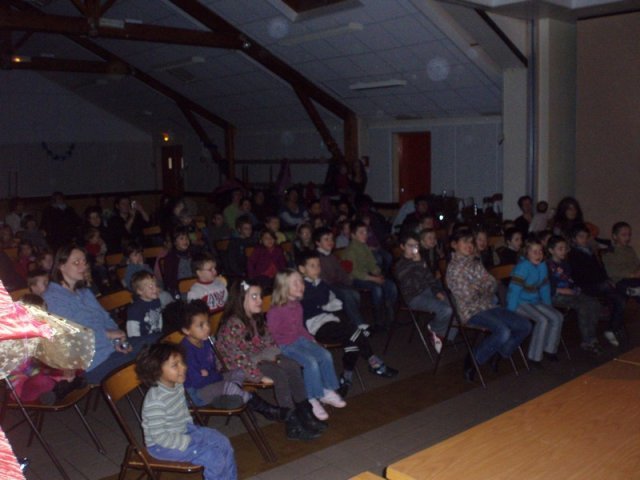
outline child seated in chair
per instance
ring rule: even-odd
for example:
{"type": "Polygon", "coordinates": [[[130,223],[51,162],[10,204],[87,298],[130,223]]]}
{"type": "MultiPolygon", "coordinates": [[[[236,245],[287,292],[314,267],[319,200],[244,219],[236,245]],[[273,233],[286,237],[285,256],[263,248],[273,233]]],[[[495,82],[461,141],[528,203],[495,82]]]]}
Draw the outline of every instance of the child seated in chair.
{"type": "Polygon", "coordinates": [[[236,221],[236,230],[229,242],[225,258],[226,258],[225,273],[232,276],[239,277],[245,277],[247,273],[247,258],[245,253],[245,249],[254,245],[253,234],[253,228],[250,219],[245,216],[239,216],[236,221]]]}
{"type": "Polygon", "coordinates": [[[35,295],[42,296],[46,290],[48,286],[50,278],[48,273],[40,269],[29,272],[27,279],[27,286],[30,292],[35,295]]]}
{"type": "Polygon", "coordinates": [[[137,297],[132,304],[127,307],[127,315],[126,329],[128,338],[140,337],[144,337],[151,341],[155,341],[159,336],[163,330],[163,324],[162,311],[163,305],[159,297],[159,290],[153,273],[143,270],[134,274],[131,280],[131,285],[133,290],[137,297]]]}
{"type": "Polygon", "coordinates": [[[608,253],[603,256],[603,262],[607,272],[615,284],[618,291],[622,294],[629,296],[633,296],[640,297],[640,259],[631,244],[632,232],[631,226],[625,222],[618,222],[612,226],[612,233],[613,251],[608,253]]]}
{"type": "Polygon", "coordinates": [[[237,471],[233,449],[228,439],[214,429],[194,425],[188,408],[183,384],[186,379],[187,368],[181,350],[177,345],[166,343],[159,343],[143,348],[136,360],[136,373],[142,384],[149,388],[144,399],[142,409],[142,427],[146,446],[150,455],[161,460],[188,462],[204,466],[204,480],[237,480],[237,471]]]}
{"type": "Polygon", "coordinates": [[[209,253],[204,253],[196,255],[192,261],[192,270],[196,273],[197,281],[192,286],[187,294],[187,300],[190,301],[198,299],[203,301],[207,304],[210,314],[223,308],[228,298],[228,293],[226,285],[218,276],[216,260],[209,253]]]}
{"type": "MultiPolygon", "coordinates": [[[[419,236],[412,232],[406,232],[401,239],[400,244],[402,251],[402,257],[397,261],[394,271],[401,294],[408,307],[414,310],[432,312],[435,318],[428,324],[429,338],[436,352],[440,352],[452,314],[452,310],[440,283],[435,279],[426,262],[421,256],[419,250],[419,236]]],[[[454,339],[457,332],[453,328],[449,333],[449,339],[454,339]]]]}
{"type": "Polygon", "coordinates": [[[287,261],[282,247],[276,244],[276,238],[273,232],[269,230],[263,230],[260,234],[260,244],[256,246],[250,257],[248,259],[247,264],[248,278],[256,280],[262,285],[264,290],[270,290],[276,273],[287,268],[287,261]]]}
{"type": "Polygon", "coordinates": [[[163,277],[164,288],[175,298],[180,297],[178,284],[181,279],[192,277],[191,263],[192,253],[188,232],[181,228],[176,228],[172,235],[173,243],[173,247],[164,258],[163,277]]]}
{"type": "Polygon", "coordinates": [[[505,245],[498,248],[496,252],[498,262],[494,262],[500,265],[513,264],[513,265],[517,264],[520,258],[523,241],[523,237],[521,231],[515,227],[511,227],[505,230],[504,235],[505,245]]]}
{"type": "Polygon", "coordinates": [[[144,262],[143,249],[137,242],[131,242],[126,245],[123,252],[127,263],[123,280],[124,287],[133,292],[134,292],[131,282],[133,275],[140,271],[146,271],[153,274],[151,267],[144,262]]]}
{"type": "Polygon", "coordinates": [[[577,311],[578,325],[582,339],[580,347],[587,352],[597,356],[602,353],[602,349],[597,339],[597,325],[601,308],[600,303],[595,299],[584,294],[573,280],[571,268],[567,259],[569,247],[565,238],[556,234],[549,239],[547,247],[552,257],[547,261],[551,287],[552,302],[554,306],[574,309],[577,311]]]}
{"type": "Polygon", "coordinates": [[[303,317],[304,325],[309,333],[321,344],[340,344],[345,352],[342,359],[343,365],[343,371],[339,379],[340,386],[338,392],[342,397],[346,395],[352,384],[353,373],[359,354],[367,360],[370,372],[382,377],[388,378],[396,376],[398,371],[386,365],[381,358],[374,354],[368,339],[369,333],[366,328],[355,327],[352,322],[343,320],[336,315],[342,308],[342,303],[333,292],[328,284],[321,279],[321,267],[319,254],[313,251],[304,253],[297,258],[297,267],[304,280],[304,292],[301,302],[303,309],[303,317]]]}
{"type": "Polygon", "coordinates": [[[572,247],[568,257],[573,279],[586,295],[593,297],[603,297],[608,304],[611,312],[607,328],[603,333],[608,342],[614,346],[619,346],[619,338],[624,337],[624,328],[623,317],[626,304],[626,295],[617,291],[613,282],[608,276],[604,267],[590,246],[591,234],[586,224],[577,224],[572,229],[570,234],[572,243],[572,247]]]}
{"type": "Polygon", "coordinates": [[[271,420],[283,421],[289,410],[269,404],[256,394],[253,395],[242,388],[245,377],[244,372],[240,369],[223,372],[219,370],[213,345],[210,338],[211,330],[209,320],[209,310],[207,304],[201,300],[194,300],[188,303],[181,301],[175,302],[164,311],[171,331],[179,331],[185,335],[180,345],[185,353],[187,372],[184,386],[192,402],[197,406],[205,406],[209,405],[215,408],[228,409],[241,408],[246,402],[250,408],[271,420]]]}

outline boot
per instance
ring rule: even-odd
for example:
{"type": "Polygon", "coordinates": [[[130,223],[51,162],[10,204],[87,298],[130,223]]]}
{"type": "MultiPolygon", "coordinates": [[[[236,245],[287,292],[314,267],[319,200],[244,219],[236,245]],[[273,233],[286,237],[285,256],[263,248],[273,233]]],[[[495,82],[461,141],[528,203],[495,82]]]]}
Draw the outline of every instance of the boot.
{"type": "Polygon", "coordinates": [[[315,432],[320,433],[327,429],[327,424],[317,419],[313,413],[312,406],[307,400],[302,402],[296,403],[296,408],[295,410],[301,422],[305,429],[315,432]]]}
{"type": "Polygon", "coordinates": [[[250,409],[264,416],[267,420],[280,422],[285,421],[289,411],[289,409],[276,406],[269,403],[264,400],[257,394],[253,394],[247,404],[250,409]]]}
{"type": "Polygon", "coordinates": [[[319,437],[320,433],[316,431],[312,431],[305,428],[301,422],[297,414],[297,409],[295,410],[289,410],[289,413],[285,421],[286,432],[287,438],[294,440],[311,440],[319,437]]]}

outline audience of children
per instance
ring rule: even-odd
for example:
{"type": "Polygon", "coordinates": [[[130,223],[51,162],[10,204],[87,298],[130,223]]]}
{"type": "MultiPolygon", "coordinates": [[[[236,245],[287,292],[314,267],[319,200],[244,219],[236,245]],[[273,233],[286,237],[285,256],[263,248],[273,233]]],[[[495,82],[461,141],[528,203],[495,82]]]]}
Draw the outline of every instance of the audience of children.
{"type": "Polygon", "coordinates": [[[141,382],[148,390],[144,398],[141,417],[145,444],[150,455],[161,460],[182,461],[204,466],[204,479],[209,480],[237,480],[237,471],[233,450],[228,438],[213,429],[195,425],[187,404],[184,387],[187,371],[183,354],[179,346],[168,343],[158,343],[142,350],[136,360],[136,373],[141,382]]]}
{"type": "Polygon", "coordinates": [[[321,404],[325,404],[338,408],[346,407],[346,403],[335,391],[340,387],[334,367],[331,353],[316,342],[313,337],[305,327],[304,322],[303,308],[300,302],[304,296],[305,284],[300,273],[294,270],[287,270],[278,273],[275,279],[271,307],[267,314],[267,322],[268,328],[275,342],[284,354],[298,362],[303,368],[303,377],[309,399],[312,406],[314,415],[320,420],[328,420],[328,414],[321,404]]]}
{"type": "Polygon", "coordinates": [[[207,253],[203,253],[194,256],[192,263],[192,271],[196,273],[197,280],[191,287],[187,295],[187,301],[200,300],[204,301],[208,308],[210,313],[215,312],[223,308],[228,298],[228,292],[226,283],[219,278],[217,268],[217,263],[213,256],[207,253]]]}
{"type": "Polygon", "coordinates": [[[609,276],[611,278],[619,292],[628,296],[640,296],[640,259],[632,246],[630,245],[632,236],[631,226],[625,222],[618,222],[613,225],[611,234],[613,245],[613,250],[603,256],[604,265],[609,276]]]}
{"type": "Polygon", "coordinates": [[[126,260],[126,265],[123,283],[126,288],[133,291],[131,280],[135,274],[141,271],[146,271],[153,274],[151,267],[144,262],[143,249],[137,242],[131,242],[124,248],[124,256],[126,260]]]}
{"type": "Polygon", "coordinates": [[[419,252],[421,257],[426,263],[431,273],[435,275],[439,270],[439,261],[445,258],[444,253],[438,243],[436,231],[431,226],[430,228],[426,228],[419,231],[419,252]]]}

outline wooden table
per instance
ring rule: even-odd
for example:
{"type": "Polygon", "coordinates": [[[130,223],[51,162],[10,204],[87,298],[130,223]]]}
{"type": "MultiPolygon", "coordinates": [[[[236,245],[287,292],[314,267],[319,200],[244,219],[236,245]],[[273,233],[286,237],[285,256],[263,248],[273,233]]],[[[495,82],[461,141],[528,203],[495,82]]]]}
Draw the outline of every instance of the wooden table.
{"type": "Polygon", "coordinates": [[[627,480],[640,478],[640,368],[634,364],[618,361],[611,361],[539,397],[503,414],[389,466],[385,475],[391,480],[412,480],[435,479],[442,480],[549,479],[627,480]]]}
{"type": "Polygon", "coordinates": [[[639,347],[623,354],[616,358],[617,361],[626,362],[640,366],[640,347],[639,347]]]}

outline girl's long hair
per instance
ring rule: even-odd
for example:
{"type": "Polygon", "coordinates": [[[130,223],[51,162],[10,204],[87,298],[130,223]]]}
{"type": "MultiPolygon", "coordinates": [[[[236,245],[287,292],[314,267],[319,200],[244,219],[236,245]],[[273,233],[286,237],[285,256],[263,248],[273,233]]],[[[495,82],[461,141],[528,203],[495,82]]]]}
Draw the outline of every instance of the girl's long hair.
{"type": "Polygon", "coordinates": [[[235,282],[230,289],[229,300],[225,306],[223,316],[221,322],[222,327],[233,318],[237,318],[245,325],[247,332],[246,340],[249,341],[256,332],[260,337],[264,335],[266,331],[266,322],[264,313],[255,314],[251,316],[247,314],[244,308],[244,302],[247,294],[252,286],[261,288],[260,284],[254,280],[242,280],[244,281],[235,282]],[[255,322],[255,328],[257,332],[254,331],[252,321],[255,322]]]}
{"type": "Polygon", "coordinates": [[[300,273],[293,269],[288,269],[277,273],[274,280],[274,284],[272,296],[272,305],[280,306],[288,303],[289,299],[289,279],[294,275],[300,273]]]}

